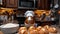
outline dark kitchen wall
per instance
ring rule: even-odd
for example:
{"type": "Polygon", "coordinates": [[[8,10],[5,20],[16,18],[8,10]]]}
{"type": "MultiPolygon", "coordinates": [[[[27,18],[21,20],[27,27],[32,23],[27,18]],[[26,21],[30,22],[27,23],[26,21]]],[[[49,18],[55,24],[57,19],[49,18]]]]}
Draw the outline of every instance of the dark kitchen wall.
{"type": "Polygon", "coordinates": [[[58,0],[59,8],[60,11],[60,0],[58,0]]]}

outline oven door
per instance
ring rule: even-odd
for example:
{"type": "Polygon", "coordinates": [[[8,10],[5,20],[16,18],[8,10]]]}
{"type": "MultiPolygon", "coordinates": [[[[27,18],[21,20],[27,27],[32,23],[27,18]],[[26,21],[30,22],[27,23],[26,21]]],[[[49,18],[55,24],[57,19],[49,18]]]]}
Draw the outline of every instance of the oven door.
{"type": "Polygon", "coordinates": [[[36,8],[37,1],[36,4],[34,1],[30,1],[26,0],[28,1],[23,0],[19,0],[18,7],[19,8],[23,8],[27,9],[25,8],[32,9],[36,8]]]}

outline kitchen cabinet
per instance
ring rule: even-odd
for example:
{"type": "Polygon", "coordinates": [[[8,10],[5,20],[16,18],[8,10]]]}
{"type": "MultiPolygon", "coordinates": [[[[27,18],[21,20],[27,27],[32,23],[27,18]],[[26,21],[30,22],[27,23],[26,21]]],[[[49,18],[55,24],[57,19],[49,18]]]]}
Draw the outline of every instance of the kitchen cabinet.
{"type": "Polygon", "coordinates": [[[50,8],[50,6],[51,0],[38,0],[38,8],[40,9],[49,10],[50,8]]]}
{"type": "Polygon", "coordinates": [[[18,6],[18,0],[6,0],[6,7],[13,8],[19,7],[18,6]]]}
{"type": "MultiPolygon", "coordinates": [[[[37,9],[41,9],[48,10],[50,9],[50,6],[51,0],[37,0],[38,2],[37,1],[38,6],[37,4],[37,9]]],[[[18,0],[3,0],[4,2],[3,1],[4,5],[3,3],[4,7],[13,8],[18,8],[18,0]]]]}
{"type": "Polygon", "coordinates": [[[2,4],[4,8],[5,6],[6,8],[6,0],[1,1],[4,3],[2,4]]]}

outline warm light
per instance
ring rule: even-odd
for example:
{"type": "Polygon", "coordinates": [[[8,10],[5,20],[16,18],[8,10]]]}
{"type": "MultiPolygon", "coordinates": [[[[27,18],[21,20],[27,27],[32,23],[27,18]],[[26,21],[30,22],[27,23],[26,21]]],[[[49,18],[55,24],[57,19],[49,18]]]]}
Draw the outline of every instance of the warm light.
{"type": "Polygon", "coordinates": [[[60,11],[58,11],[58,14],[60,14],[60,11]]]}

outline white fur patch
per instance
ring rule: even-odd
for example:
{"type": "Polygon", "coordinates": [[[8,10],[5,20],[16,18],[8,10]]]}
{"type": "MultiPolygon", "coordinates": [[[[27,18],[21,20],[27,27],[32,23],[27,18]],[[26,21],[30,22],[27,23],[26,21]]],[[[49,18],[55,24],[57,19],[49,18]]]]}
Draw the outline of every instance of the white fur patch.
{"type": "Polygon", "coordinates": [[[28,20],[32,20],[31,17],[28,17],[28,20]]]}

